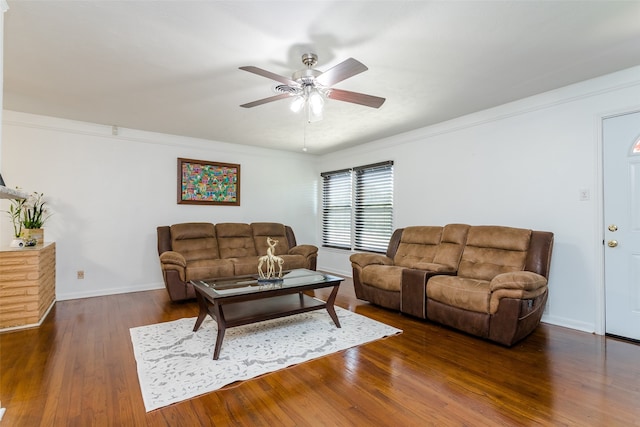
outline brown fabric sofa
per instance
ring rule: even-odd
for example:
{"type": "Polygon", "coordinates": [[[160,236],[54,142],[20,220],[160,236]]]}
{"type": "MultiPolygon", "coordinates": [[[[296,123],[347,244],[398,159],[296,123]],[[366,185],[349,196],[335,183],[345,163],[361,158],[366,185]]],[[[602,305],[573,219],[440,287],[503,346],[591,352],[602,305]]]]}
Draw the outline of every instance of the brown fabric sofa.
{"type": "Polygon", "coordinates": [[[548,294],[548,279],[553,243],[553,234],[549,232],[498,226],[472,226],[461,224],[450,224],[443,227],[431,226],[406,227],[395,231],[390,241],[386,255],[361,253],[351,255],[355,291],[358,298],[407,314],[434,321],[507,346],[511,346],[531,333],[540,322],[548,294]]]}
{"type": "Polygon", "coordinates": [[[172,301],[177,301],[195,298],[195,291],[189,281],[254,274],[258,274],[258,258],[267,252],[267,237],[278,240],[274,253],[284,259],[283,269],[288,270],[298,268],[316,269],[318,247],[311,245],[297,245],[295,235],[291,227],[278,223],[259,223],[184,223],[157,227],[158,251],[165,285],[172,301]]]}

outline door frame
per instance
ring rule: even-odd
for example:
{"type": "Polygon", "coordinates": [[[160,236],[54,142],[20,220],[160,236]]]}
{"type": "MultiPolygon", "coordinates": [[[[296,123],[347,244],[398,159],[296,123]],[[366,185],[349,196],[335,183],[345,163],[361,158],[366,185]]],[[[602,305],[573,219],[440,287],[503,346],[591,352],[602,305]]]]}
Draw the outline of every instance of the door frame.
{"type": "Polygon", "coordinates": [[[594,202],[598,238],[601,244],[596,244],[596,258],[598,261],[595,267],[597,279],[596,309],[594,326],[596,335],[606,335],[606,296],[605,269],[605,247],[604,243],[605,239],[604,210],[604,146],[603,121],[607,119],[640,112],[640,106],[636,106],[611,111],[599,114],[596,119],[597,144],[596,173],[596,198],[594,202]]]}

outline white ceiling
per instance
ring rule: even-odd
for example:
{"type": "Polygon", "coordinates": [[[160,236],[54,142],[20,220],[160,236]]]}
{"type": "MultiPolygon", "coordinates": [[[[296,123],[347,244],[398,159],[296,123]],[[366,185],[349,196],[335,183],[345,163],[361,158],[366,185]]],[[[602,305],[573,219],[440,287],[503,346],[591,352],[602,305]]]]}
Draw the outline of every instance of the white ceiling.
{"type": "Polygon", "coordinates": [[[139,1],[10,1],[5,17],[4,54],[4,109],[212,140],[299,151],[305,142],[311,154],[320,154],[412,130],[542,92],[640,64],[640,1],[139,1]],[[303,67],[299,57],[309,51],[320,56],[316,68],[323,71],[352,56],[370,69],[335,85],[339,88],[387,98],[380,110],[329,99],[322,122],[307,124],[304,117],[290,112],[288,99],[248,109],[238,105],[273,95],[274,81],[240,70],[239,66],[252,65],[286,76],[303,67]]]}

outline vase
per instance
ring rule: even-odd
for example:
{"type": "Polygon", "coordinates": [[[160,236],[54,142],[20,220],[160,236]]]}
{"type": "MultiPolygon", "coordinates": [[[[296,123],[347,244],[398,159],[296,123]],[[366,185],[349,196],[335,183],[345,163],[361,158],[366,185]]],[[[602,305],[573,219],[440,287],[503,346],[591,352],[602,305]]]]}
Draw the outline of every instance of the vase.
{"type": "Polygon", "coordinates": [[[42,245],[44,241],[44,230],[43,228],[33,229],[24,229],[24,227],[21,233],[21,238],[26,241],[31,239],[35,239],[37,243],[37,245],[42,245]]]}

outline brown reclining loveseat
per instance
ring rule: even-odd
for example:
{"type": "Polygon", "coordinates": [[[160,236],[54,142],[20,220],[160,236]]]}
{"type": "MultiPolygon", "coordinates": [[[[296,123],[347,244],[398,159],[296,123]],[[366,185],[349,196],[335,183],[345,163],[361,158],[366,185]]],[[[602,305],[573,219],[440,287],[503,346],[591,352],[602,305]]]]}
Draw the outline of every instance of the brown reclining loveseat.
{"type": "Polygon", "coordinates": [[[301,268],[316,270],[318,247],[311,245],[297,245],[295,236],[291,227],[278,223],[248,223],[184,223],[157,227],[158,252],[165,285],[172,301],[177,301],[195,298],[195,290],[189,281],[254,274],[258,274],[258,258],[267,252],[267,237],[278,240],[274,254],[284,259],[283,270],[301,268]]]}
{"type": "Polygon", "coordinates": [[[449,326],[486,339],[510,346],[530,334],[540,322],[548,294],[547,286],[554,235],[549,232],[498,226],[472,226],[461,224],[450,224],[443,227],[433,226],[418,226],[395,230],[388,247],[386,255],[361,253],[350,256],[356,296],[378,305],[449,326]]]}

